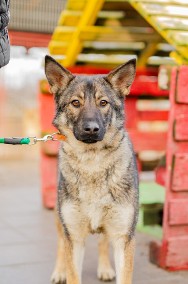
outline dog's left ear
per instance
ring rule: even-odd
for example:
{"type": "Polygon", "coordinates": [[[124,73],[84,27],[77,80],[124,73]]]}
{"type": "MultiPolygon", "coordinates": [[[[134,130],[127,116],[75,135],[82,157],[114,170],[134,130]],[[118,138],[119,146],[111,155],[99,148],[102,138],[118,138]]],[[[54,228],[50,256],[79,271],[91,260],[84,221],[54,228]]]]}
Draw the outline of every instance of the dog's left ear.
{"type": "Polygon", "coordinates": [[[111,71],[105,78],[112,86],[121,96],[125,96],[129,94],[131,86],[134,80],[136,72],[136,59],[131,59],[126,63],[111,71]]]}
{"type": "Polygon", "coordinates": [[[58,95],[59,91],[63,91],[67,86],[71,80],[75,77],[72,73],[62,66],[55,60],[51,57],[47,55],[45,57],[45,72],[46,76],[51,88],[51,92],[55,95],[58,95]]]}

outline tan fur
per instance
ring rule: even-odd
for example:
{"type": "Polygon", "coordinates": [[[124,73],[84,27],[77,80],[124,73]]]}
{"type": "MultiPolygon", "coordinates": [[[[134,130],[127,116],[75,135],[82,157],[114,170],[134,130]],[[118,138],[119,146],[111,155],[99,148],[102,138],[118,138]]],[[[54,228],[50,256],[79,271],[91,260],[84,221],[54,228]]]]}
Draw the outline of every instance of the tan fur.
{"type": "Polygon", "coordinates": [[[65,257],[65,252],[63,236],[63,229],[59,219],[59,217],[57,214],[57,210],[55,210],[56,225],[57,229],[58,242],[57,255],[56,262],[55,266],[54,271],[51,278],[53,284],[54,283],[61,283],[65,282],[66,278],[66,271],[65,262],[66,264],[65,257]]]}
{"type": "MultiPolygon", "coordinates": [[[[58,237],[58,243],[57,256],[56,263],[53,274],[52,275],[52,283],[65,283],[66,279],[66,260],[69,268],[70,264],[69,259],[65,258],[66,254],[65,249],[62,226],[58,216],[56,212],[55,217],[56,215],[56,222],[58,237]]],[[[109,252],[109,242],[107,237],[106,234],[101,234],[99,241],[99,246],[98,244],[99,250],[98,270],[97,274],[99,279],[105,281],[113,280],[115,276],[115,273],[110,263],[109,252]]],[[[70,254],[70,249],[71,248],[67,247],[68,254],[70,254]]]]}
{"type": "Polygon", "coordinates": [[[99,241],[98,248],[99,252],[99,256],[98,265],[97,275],[100,280],[106,281],[113,280],[115,276],[115,273],[111,265],[109,255],[109,241],[106,235],[107,234],[101,234],[99,241]]]}
{"type": "Polygon", "coordinates": [[[116,268],[117,278],[116,284],[131,284],[132,282],[133,265],[134,259],[134,253],[135,243],[135,239],[133,238],[130,240],[129,240],[125,237],[121,237],[114,242],[115,264],[116,268]]]}
{"type": "MultiPolygon", "coordinates": [[[[125,151],[127,144],[125,143],[120,147],[118,152],[113,153],[113,152],[106,157],[101,153],[99,161],[99,157],[95,152],[88,157],[88,154],[83,152],[81,156],[79,152],[83,150],[75,142],[74,140],[75,150],[70,148],[70,144],[66,144],[64,148],[72,157],[71,162],[65,166],[67,162],[65,157],[60,158],[64,166],[64,173],[69,177],[69,181],[72,186],[72,196],[78,197],[82,202],[76,202],[73,200],[64,201],[61,211],[62,216],[69,230],[72,243],[65,237],[65,251],[67,267],[67,284],[81,283],[79,279],[79,271],[75,267],[75,263],[73,259],[74,250],[75,248],[73,244],[84,244],[85,240],[89,233],[92,233],[104,230],[113,243],[116,243],[118,239],[124,238],[124,243],[121,244],[120,250],[124,252],[124,257],[127,259],[123,262],[129,267],[124,267],[124,271],[117,269],[117,279],[121,279],[120,273],[123,276],[123,280],[118,280],[117,284],[131,284],[133,256],[133,247],[129,243],[125,241],[125,237],[128,233],[131,224],[132,216],[134,213],[134,209],[127,199],[125,200],[123,205],[113,204],[111,195],[109,193],[109,188],[111,188],[113,193],[121,200],[123,198],[121,190],[118,186],[118,179],[123,169],[124,172],[129,162],[129,150],[125,151]],[[110,167],[116,162],[116,166],[108,182],[108,188],[106,184],[105,169],[110,167]],[[76,183],[77,185],[72,169],[77,170],[80,177],[79,184],[79,192],[76,183]],[[97,187],[97,179],[100,185],[104,185],[100,188],[97,187]],[[122,170],[122,161],[124,161],[124,167],[122,170]],[[122,154],[126,152],[126,156],[122,154]],[[127,243],[127,250],[125,244],[127,243]]],[[[107,253],[107,246],[104,240],[100,245],[99,250],[100,254],[99,259],[99,267],[105,267],[106,270],[110,269],[109,259],[107,253]]],[[[113,279],[113,272],[110,272],[108,279],[113,279]]],[[[106,280],[103,272],[103,275],[98,277],[106,280]]],[[[60,157],[64,154],[60,153],[60,157]]],[[[59,257],[59,261],[61,261],[61,257],[59,257]]]]}
{"type": "MultiPolygon", "coordinates": [[[[79,284],[80,282],[79,272],[78,267],[78,263],[75,263],[74,258],[73,245],[69,239],[65,238],[64,239],[65,252],[66,266],[66,277],[67,283],[75,284],[79,284]]],[[[74,246],[76,245],[75,243],[74,246]]],[[[78,256],[79,258],[79,255],[78,256]]]]}

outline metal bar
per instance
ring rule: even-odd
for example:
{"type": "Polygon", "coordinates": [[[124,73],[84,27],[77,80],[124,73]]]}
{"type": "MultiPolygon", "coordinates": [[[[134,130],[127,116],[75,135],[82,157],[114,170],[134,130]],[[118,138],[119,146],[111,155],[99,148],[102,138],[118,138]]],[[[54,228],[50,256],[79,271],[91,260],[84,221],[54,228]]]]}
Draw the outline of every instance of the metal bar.
{"type": "Polygon", "coordinates": [[[185,58],[185,63],[188,57],[188,48],[183,49],[182,50],[180,46],[178,46],[174,39],[170,36],[167,34],[169,33],[162,29],[161,29],[159,24],[158,23],[156,19],[154,21],[154,18],[145,10],[141,4],[142,4],[142,1],[139,1],[129,0],[129,2],[146,20],[165,40],[175,47],[177,51],[181,54],[182,58],[185,58]]]}
{"type": "Polygon", "coordinates": [[[159,4],[164,6],[167,5],[181,5],[188,6],[187,0],[173,0],[175,1],[169,0],[135,0],[135,2],[137,2],[152,4],[159,4]]]}
{"type": "Polygon", "coordinates": [[[91,0],[87,2],[87,3],[82,16],[77,27],[75,32],[74,33],[70,42],[70,45],[68,49],[67,50],[66,57],[63,63],[65,67],[71,66],[75,63],[77,56],[80,52],[82,49],[83,44],[81,40],[80,39],[80,34],[83,27],[90,25],[92,25],[95,21],[98,13],[102,7],[104,0],[91,0]]]}
{"type": "Polygon", "coordinates": [[[157,46],[159,42],[153,42],[149,43],[146,47],[141,53],[141,56],[140,54],[137,65],[139,67],[145,67],[147,63],[149,57],[155,54],[156,50],[157,50],[157,46]]]}

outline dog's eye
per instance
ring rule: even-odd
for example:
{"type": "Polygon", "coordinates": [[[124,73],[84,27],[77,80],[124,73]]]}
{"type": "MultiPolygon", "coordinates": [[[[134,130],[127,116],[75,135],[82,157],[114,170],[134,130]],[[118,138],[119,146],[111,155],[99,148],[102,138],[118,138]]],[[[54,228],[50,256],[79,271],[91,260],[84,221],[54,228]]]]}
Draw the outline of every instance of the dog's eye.
{"type": "Polygon", "coordinates": [[[79,108],[80,107],[80,103],[79,100],[73,100],[71,103],[74,107],[79,108]]]}
{"type": "Polygon", "coordinates": [[[102,100],[101,99],[100,104],[101,107],[105,107],[108,103],[106,100],[102,100]]]}

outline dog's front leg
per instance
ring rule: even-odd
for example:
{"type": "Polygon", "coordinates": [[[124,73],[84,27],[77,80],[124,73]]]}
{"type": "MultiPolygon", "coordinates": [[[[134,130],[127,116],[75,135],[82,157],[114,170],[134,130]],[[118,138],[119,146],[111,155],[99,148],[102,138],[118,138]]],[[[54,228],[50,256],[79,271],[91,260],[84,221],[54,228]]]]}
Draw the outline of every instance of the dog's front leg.
{"type": "Polygon", "coordinates": [[[109,242],[108,238],[106,234],[102,234],[100,237],[98,246],[99,252],[98,270],[97,273],[99,279],[103,281],[110,281],[114,279],[115,275],[115,273],[112,267],[110,262],[109,251],[109,242]]]}
{"type": "Polygon", "coordinates": [[[84,242],[80,236],[79,237],[79,241],[73,241],[71,240],[71,236],[66,233],[61,223],[59,218],[56,213],[56,221],[58,236],[58,250],[56,263],[54,271],[52,275],[51,282],[54,284],[76,284],[81,283],[81,278],[82,264],[84,252],[84,242]]]}
{"type": "Polygon", "coordinates": [[[84,241],[78,241],[72,240],[66,236],[64,238],[65,249],[66,267],[66,276],[67,284],[81,284],[81,280],[82,268],[84,253],[84,241]]]}
{"type": "Polygon", "coordinates": [[[113,243],[114,247],[115,263],[116,271],[116,277],[117,279],[116,284],[131,284],[132,282],[133,267],[134,257],[135,239],[133,236],[130,240],[130,238],[126,236],[122,236],[114,241],[113,243]]]}
{"type": "Polygon", "coordinates": [[[61,213],[63,232],[64,245],[65,253],[66,275],[66,284],[81,284],[82,263],[83,263],[84,252],[85,240],[88,234],[88,224],[83,216],[82,212],[80,208],[80,205],[75,202],[68,200],[69,201],[64,201],[62,205],[60,215],[61,213]]]}
{"type": "Polygon", "coordinates": [[[57,254],[56,263],[51,279],[52,284],[64,284],[66,283],[66,279],[65,262],[65,252],[64,245],[63,230],[62,225],[58,216],[57,211],[55,211],[57,231],[58,239],[58,247],[57,254]]]}

